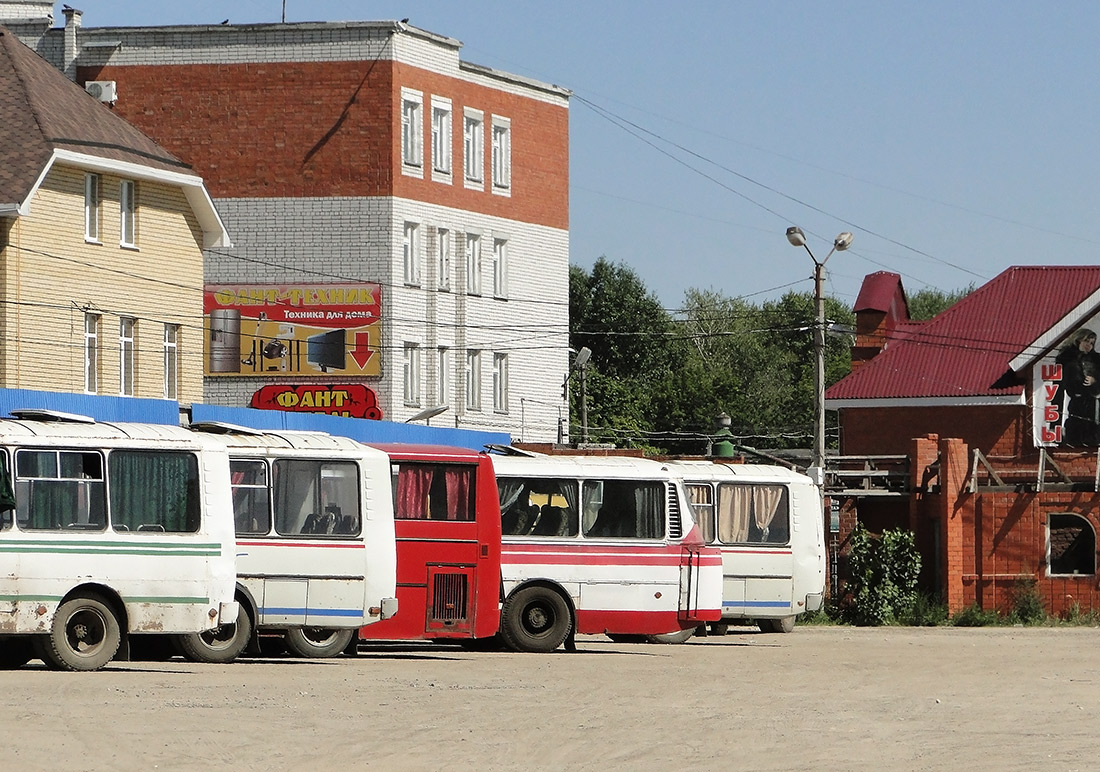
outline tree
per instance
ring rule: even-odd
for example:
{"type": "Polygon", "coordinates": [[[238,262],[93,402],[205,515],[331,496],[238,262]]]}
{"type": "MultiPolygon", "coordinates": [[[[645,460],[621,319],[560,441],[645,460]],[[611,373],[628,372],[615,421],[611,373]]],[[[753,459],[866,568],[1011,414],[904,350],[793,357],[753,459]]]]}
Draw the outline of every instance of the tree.
{"type": "Polygon", "coordinates": [[[930,320],[974,291],[974,285],[970,284],[967,288],[946,292],[938,289],[927,287],[907,296],[907,302],[910,319],[917,321],[930,320]]]}

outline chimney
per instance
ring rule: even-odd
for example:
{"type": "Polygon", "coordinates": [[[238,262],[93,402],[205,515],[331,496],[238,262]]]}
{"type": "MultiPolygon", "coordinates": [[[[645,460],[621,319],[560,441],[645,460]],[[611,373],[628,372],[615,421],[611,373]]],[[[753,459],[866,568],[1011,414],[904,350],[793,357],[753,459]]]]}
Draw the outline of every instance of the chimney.
{"type": "Polygon", "coordinates": [[[76,62],[78,54],[77,31],[81,27],[82,11],[66,5],[62,8],[65,17],[63,59],[63,73],[71,80],[75,82],[77,73],[76,62]]]}

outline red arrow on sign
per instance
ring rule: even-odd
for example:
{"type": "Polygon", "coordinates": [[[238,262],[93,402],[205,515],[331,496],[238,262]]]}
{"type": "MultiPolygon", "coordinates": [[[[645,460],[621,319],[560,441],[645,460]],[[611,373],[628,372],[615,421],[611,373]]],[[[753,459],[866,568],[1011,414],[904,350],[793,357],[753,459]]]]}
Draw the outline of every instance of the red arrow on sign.
{"type": "Polygon", "coordinates": [[[369,348],[369,334],[365,333],[355,333],[355,345],[350,354],[360,369],[364,369],[375,352],[369,348]]]}

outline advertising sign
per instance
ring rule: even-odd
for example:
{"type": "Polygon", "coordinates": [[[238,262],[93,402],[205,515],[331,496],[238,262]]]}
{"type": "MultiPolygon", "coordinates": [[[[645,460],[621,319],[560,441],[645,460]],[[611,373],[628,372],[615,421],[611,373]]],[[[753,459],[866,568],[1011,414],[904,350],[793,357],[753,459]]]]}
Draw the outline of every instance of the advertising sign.
{"type": "Polygon", "coordinates": [[[380,376],[381,286],[375,283],[350,284],[207,285],[204,292],[205,374],[209,376],[300,376],[305,375],[380,376]]]}
{"type": "Polygon", "coordinates": [[[1095,350],[1096,344],[1095,323],[1077,330],[1061,347],[1039,362],[1033,369],[1033,409],[1034,441],[1037,446],[1049,446],[1092,448],[1100,447],[1100,355],[1095,350]]]}
{"type": "Polygon", "coordinates": [[[254,393],[250,403],[252,408],[299,412],[322,413],[339,416],[379,420],[383,417],[374,391],[361,384],[347,384],[341,385],[329,384],[317,385],[307,384],[289,385],[266,385],[254,393]]]}

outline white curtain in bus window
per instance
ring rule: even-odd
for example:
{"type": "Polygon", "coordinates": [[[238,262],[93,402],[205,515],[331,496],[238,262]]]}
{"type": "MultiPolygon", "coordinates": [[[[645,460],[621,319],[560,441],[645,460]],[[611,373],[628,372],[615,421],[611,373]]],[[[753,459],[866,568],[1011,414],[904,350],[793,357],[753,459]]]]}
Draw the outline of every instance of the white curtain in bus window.
{"type": "Polygon", "coordinates": [[[686,485],[694,519],[706,543],[713,543],[715,536],[715,526],[713,490],[710,484],[703,483],[699,484],[690,484],[686,485]]]}
{"type": "Polygon", "coordinates": [[[102,458],[97,452],[48,450],[19,450],[16,455],[16,477],[17,519],[20,529],[37,530],[55,530],[68,529],[103,530],[106,526],[102,458]]]}
{"type": "Polygon", "coordinates": [[[254,535],[267,534],[270,530],[270,498],[267,477],[266,463],[261,460],[232,460],[231,465],[231,479],[232,497],[236,534],[241,535],[254,535]]]}
{"type": "Polygon", "coordinates": [[[358,535],[360,528],[358,467],[355,463],[324,460],[277,459],[273,467],[275,530],[282,535],[326,535],[349,536],[358,535]]]}
{"type": "Polygon", "coordinates": [[[776,485],[734,485],[724,484],[719,487],[718,508],[718,537],[720,542],[729,544],[748,543],[762,543],[783,544],[789,540],[789,511],[786,487],[776,485]]]}
{"type": "Polygon", "coordinates": [[[394,495],[395,507],[395,517],[399,519],[424,519],[458,521],[472,521],[474,517],[475,468],[469,465],[412,463],[401,463],[396,466],[396,479],[394,495]]]}
{"type": "Polygon", "coordinates": [[[192,533],[199,531],[201,512],[197,457],[193,453],[167,451],[161,452],[118,450],[108,456],[108,473],[110,484],[110,509],[112,525],[115,531],[192,533]]]}
{"type": "Polygon", "coordinates": [[[590,487],[602,484],[602,503],[591,527],[584,535],[592,537],[643,538],[662,538],[665,534],[665,513],[664,504],[666,491],[663,482],[616,480],[584,481],[585,498],[590,487]]]}
{"type": "Polygon", "coordinates": [[[576,537],[578,530],[577,481],[554,478],[498,478],[498,491],[502,514],[502,534],[514,536],[576,537]]]}

